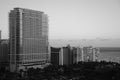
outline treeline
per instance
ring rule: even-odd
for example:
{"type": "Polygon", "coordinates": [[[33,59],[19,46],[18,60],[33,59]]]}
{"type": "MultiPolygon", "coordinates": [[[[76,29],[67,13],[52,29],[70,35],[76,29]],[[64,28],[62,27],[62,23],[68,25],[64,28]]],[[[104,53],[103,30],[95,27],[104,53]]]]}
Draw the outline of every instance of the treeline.
{"type": "Polygon", "coordinates": [[[35,68],[30,68],[25,71],[22,70],[21,69],[19,73],[11,72],[8,71],[3,68],[0,69],[0,80],[120,80],[120,64],[112,62],[107,62],[104,61],[100,62],[80,62],[77,64],[67,66],[53,65],[52,64],[42,69],[40,68],[33,69],[35,68]]]}

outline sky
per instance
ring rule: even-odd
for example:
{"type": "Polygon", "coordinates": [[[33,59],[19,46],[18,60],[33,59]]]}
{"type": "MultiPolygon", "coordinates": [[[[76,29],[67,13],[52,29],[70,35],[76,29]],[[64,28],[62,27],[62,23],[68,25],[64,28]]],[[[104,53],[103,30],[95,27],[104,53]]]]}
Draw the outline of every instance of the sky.
{"type": "Polygon", "coordinates": [[[18,7],[31,9],[45,12],[49,17],[49,39],[81,39],[85,38],[85,39],[104,38],[114,38],[112,39],[120,38],[120,0],[0,0],[0,29],[2,32],[2,38],[6,39],[7,37],[8,39],[9,29],[9,21],[8,14],[13,8],[18,7]]]}

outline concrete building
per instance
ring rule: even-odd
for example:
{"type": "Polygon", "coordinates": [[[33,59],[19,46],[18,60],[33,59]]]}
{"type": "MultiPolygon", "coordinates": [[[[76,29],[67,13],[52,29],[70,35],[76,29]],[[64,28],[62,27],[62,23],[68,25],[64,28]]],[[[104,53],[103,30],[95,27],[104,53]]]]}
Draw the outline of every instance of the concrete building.
{"type": "Polygon", "coordinates": [[[83,61],[87,62],[90,61],[97,61],[98,57],[98,55],[99,49],[97,48],[93,48],[92,46],[88,47],[82,47],[84,48],[78,47],[71,47],[69,44],[68,46],[60,48],[55,48],[51,47],[51,63],[57,65],[67,65],[67,66],[78,63],[78,62],[83,61]]]}
{"type": "Polygon", "coordinates": [[[81,62],[79,61],[84,61],[84,57],[83,48],[79,47],[74,47],[72,48],[73,60],[73,64],[76,63],[81,62]]]}
{"type": "Polygon", "coordinates": [[[93,61],[98,61],[98,57],[100,52],[99,53],[99,48],[93,48],[93,61]]]}
{"type": "Polygon", "coordinates": [[[61,48],[59,48],[51,47],[51,63],[55,65],[60,65],[60,52],[61,48]]]}
{"type": "Polygon", "coordinates": [[[51,47],[51,63],[57,65],[68,65],[66,66],[71,65],[77,63],[81,61],[82,61],[86,60],[84,58],[83,48],[77,47],[71,47],[69,44],[68,46],[59,48],[51,47]]]}
{"type": "Polygon", "coordinates": [[[72,64],[73,64],[77,63],[78,55],[77,48],[75,47],[73,47],[71,51],[72,51],[72,56],[71,54],[72,58],[71,57],[72,60],[72,64]]]}
{"type": "Polygon", "coordinates": [[[77,63],[82,60],[82,57],[81,48],[75,47],[70,47],[69,45],[66,47],[59,48],[51,47],[51,63],[57,65],[71,65],[75,63],[77,63]]]}
{"type": "Polygon", "coordinates": [[[3,39],[1,40],[0,41],[1,41],[0,46],[0,67],[9,68],[9,65],[8,67],[9,64],[8,65],[9,62],[9,41],[7,39],[3,39]]]}
{"type": "Polygon", "coordinates": [[[60,65],[69,65],[73,64],[73,58],[72,54],[71,47],[69,44],[67,47],[62,47],[59,55],[60,57],[59,62],[60,60],[60,65]]]}
{"type": "Polygon", "coordinates": [[[10,36],[9,34],[10,40],[10,70],[13,71],[17,71],[26,67],[33,67],[45,64],[50,61],[49,57],[48,48],[49,43],[48,42],[48,18],[46,14],[44,14],[44,12],[32,10],[30,9],[18,8],[14,8],[14,10],[11,10],[9,14],[9,24],[10,36]]]}
{"type": "Polygon", "coordinates": [[[77,63],[81,61],[83,61],[83,48],[79,47],[77,47],[77,63]]]}
{"type": "Polygon", "coordinates": [[[92,61],[96,61],[97,59],[98,52],[96,48],[94,48],[91,46],[87,47],[83,47],[83,61],[87,61],[85,62],[92,61]]]}

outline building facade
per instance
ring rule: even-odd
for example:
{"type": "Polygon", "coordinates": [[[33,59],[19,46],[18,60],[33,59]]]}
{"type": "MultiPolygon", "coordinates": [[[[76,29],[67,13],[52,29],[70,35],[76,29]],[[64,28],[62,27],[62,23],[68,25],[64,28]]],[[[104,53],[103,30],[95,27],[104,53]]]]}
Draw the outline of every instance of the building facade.
{"type": "Polygon", "coordinates": [[[71,46],[69,44],[68,46],[64,47],[61,48],[59,55],[59,65],[68,65],[66,66],[73,64],[73,57],[71,49],[71,46]]]}
{"type": "Polygon", "coordinates": [[[6,39],[2,39],[1,41],[0,39],[1,44],[0,42],[0,69],[2,67],[8,69],[9,61],[9,41],[6,39]]]}
{"type": "Polygon", "coordinates": [[[59,64],[60,60],[59,62],[60,59],[60,55],[59,57],[61,49],[62,48],[59,48],[51,47],[51,63],[55,65],[59,65],[60,63],[59,64]]]}
{"type": "Polygon", "coordinates": [[[83,61],[87,62],[90,61],[97,61],[98,52],[99,52],[97,48],[93,48],[92,46],[87,46],[89,47],[83,47],[83,61]]]}
{"type": "Polygon", "coordinates": [[[18,8],[14,8],[14,10],[11,10],[9,14],[9,24],[10,36],[9,34],[10,40],[10,69],[11,71],[15,71],[25,67],[39,65],[45,64],[45,63],[49,62],[50,58],[49,60],[48,45],[49,45],[48,40],[48,18],[46,14],[44,14],[44,12],[32,10],[30,9],[18,8]]]}
{"type": "Polygon", "coordinates": [[[73,64],[77,63],[77,59],[78,57],[77,53],[77,49],[78,48],[74,47],[72,49],[72,64],[73,64]]]}
{"type": "Polygon", "coordinates": [[[73,47],[72,50],[73,60],[73,64],[76,63],[81,62],[79,61],[83,61],[83,49],[79,47],[73,47]]]}

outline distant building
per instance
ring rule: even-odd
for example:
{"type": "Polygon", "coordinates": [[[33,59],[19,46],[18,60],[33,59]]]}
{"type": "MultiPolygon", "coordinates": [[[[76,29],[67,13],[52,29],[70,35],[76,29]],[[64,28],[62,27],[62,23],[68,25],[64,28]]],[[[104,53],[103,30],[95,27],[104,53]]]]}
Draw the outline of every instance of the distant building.
{"type": "Polygon", "coordinates": [[[99,53],[99,48],[93,48],[93,61],[98,61],[98,57],[100,52],[99,53]]]}
{"type": "Polygon", "coordinates": [[[61,61],[60,65],[69,65],[70,61],[69,62],[69,57],[70,49],[67,47],[63,47],[61,48],[60,59],[60,63],[61,61]]]}
{"type": "Polygon", "coordinates": [[[83,48],[79,47],[75,47],[77,48],[77,63],[81,61],[83,61],[83,48]]]}
{"type": "Polygon", "coordinates": [[[71,47],[69,44],[68,46],[60,48],[51,47],[51,63],[57,65],[71,65],[75,63],[77,63],[82,60],[82,57],[81,48],[75,47],[71,47]]]}
{"type": "Polygon", "coordinates": [[[71,46],[69,44],[67,47],[63,47],[61,48],[60,57],[60,65],[69,65],[73,64],[73,57],[71,49],[71,46]]]}
{"type": "Polygon", "coordinates": [[[92,47],[83,47],[84,60],[85,61],[93,61],[93,54],[92,47]]]}
{"type": "Polygon", "coordinates": [[[81,61],[84,61],[82,60],[83,58],[82,48],[78,47],[73,47],[72,50],[72,58],[73,64],[77,63],[81,61]]]}
{"type": "Polygon", "coordinates": [[[71,57],[72,60],[72,64],[77,63],[78,54],[77,49],[79,48],[73,47],[72,50],[72,56],[71,54],[72,58],[71,57]]]}
{"type": "Polygon", "coordinates": [[[46,14],[44,12],[32,10],[30,9],[18,8],[14,8],[14,10],[11,10],[9,14],[9,20],[10,40],[10,71],[19,71],[17,70],[23,69],[27,67],[33,67],[42,65],[48,63],[50,59],[49,57],[48,48],[49,43],[48,42],[48,18],[46,14]]]}
{"type": "Polygon", "coordinates": [[[78,62],[83,61],[87,62],[90,61],[97,61],[98,60],[99,50],[98,48],[93,48],[92,46],[88,47],[82,47],[84,48],[78,47],[71,47],[69,44],[68,46],[60,48],[51,47],[51,63],[57,65],[67,65],[67,66],[78,63],[78,62]]]}
{"type": "Polygon", "coordinates": [[[96,61],[97,60],[98,50],[97,49],[92,47],[93,46],[88,46],[90,47],[83,47],[83,61],[87,62],[90,61],[96,61]]]}
{"type": "Polygon", "coordinates": [[[59,48],[51,47],[51,63],[55,65],[60,65],[60,60],[59,62],[60,58],[60,52],[61,48],[59,48]]]}
{"type": "Polygon", "coordinates": [[[2,39],[0,45],[0,67],[8,68],[8,67],[9,63],[8,65],[9,61],[9,41],[5,39],[2,39]]]}

